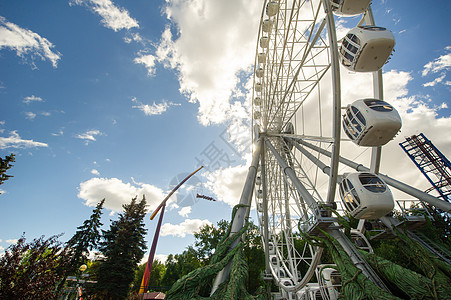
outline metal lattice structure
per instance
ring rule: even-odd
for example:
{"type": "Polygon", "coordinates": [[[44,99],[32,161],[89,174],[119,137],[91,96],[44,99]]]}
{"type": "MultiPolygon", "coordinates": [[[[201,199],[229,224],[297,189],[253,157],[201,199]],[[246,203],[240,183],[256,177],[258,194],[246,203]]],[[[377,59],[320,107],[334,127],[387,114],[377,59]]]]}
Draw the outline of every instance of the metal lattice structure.
{"type": "Polygon", "coordinates": [[[432,187],[425,192],[429,192],[435,189],[443,200],[450,202],[451,198],[451,163],[435,146],[430,140],[425,137],[423,133],[418,134],[420,135],[414,135],[405,139],[407,140],[399,144],[418,168],[431,184],[432,187]]]}
{"type": "MultiPolygon", "coordinates": [[[[254,195],[266,262],[265,280],[272,280],[280,287],[281,297],[288,299],[306,299],[309,290],[314,287],[319,294],[319,287],[313,285],[312,278],[319,276],[323,248],[307,241],[306,237],[319,237],[325,233],[334,240],[364,276],[382,291],[389,291],[384,283],[365,260],[352,240],[347,237],[339,221],[344,215],[344,210],[337,210],[338,196],[337,188],[346,178],[342,168],[358,174],[369,173],[379,178],[380,186],[385,192],[390,186],[450,213],[451,204],[385,175],[379,174],[382,144],[368,146],[341,137],[342,125],[342,115],[340,67],[340,57],[358,60],[369,39],[380,33],[388,33],[385,28],[375,26],[370,1],[306,0],[264,1],[260,22],[255,59],[252,114],[254,147],[252,161],[240,199],[240,205],[232,221],[231,234],[239,232],[249,215],[251,200],[254,195]],[[354,33],[346,35],[347,46],[337,39],[335,19],[344,16],[360,15],[355,28],[361,36],[360,41],[354,33]],[[341,149],[349,145],[361,147],[357,151],[364,152],[366,146],[368,166],[341,156],[341,149]],[[350,14],[346,11],[351,5],[354,9],[350,14]]],[[[383,101],[382,64],[377,69],[371,68],[364,72],[372,73],[373,99],[369,102],[381,105],[366,110],[393,112],[393,107],[383,101]]],[[[230,263],[216,277],[210,294],[214,295],[221,288],[233,269],[230,263]]],[[[366,61],[371,65],[379,56],[380,41],[366,48],[371,52],[366,61]]],[[[362,129],[363,122],[352,117],[352,108],[349,104],[346,112],[353,127],[362,129]]],[[[376,218],[383,219],[390,233],[396,221],[385,216],[388,211],[376,218]]],[[[360,136],[371,130],[372,126],[362,131],[360,136]]],[[[368,209],[363,205],[359,205],[360,210],[368,209]]],[[[366,193],[363,186],[358,192],[366,193]]],[[[379,202],[374,198],[372,204],[379,202]]],[[[238,240],[231,247],[238,245],[238,240]]]]}

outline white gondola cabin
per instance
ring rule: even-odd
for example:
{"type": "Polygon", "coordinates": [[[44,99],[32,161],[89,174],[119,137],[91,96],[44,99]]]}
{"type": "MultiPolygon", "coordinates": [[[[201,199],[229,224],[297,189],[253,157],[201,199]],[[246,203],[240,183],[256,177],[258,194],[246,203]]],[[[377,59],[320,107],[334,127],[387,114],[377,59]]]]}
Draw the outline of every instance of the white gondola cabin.
{"type": "Polygon", "coordinates": [[[265,19],[262,24],[262,29],[264,32],[269,33],[271,31],[273,24],[273,22],[269,19],[265,19]]]}
{"type": "Polygon", "coordinates": [[[257,78],[262,78],[264,75],[264,69],[261,67],[259,67],[257,68],[255,73],[257,78]]]}
{"type": "Polygon", "coordinates": [[[259,111],[254,111],[254,119],[257,120],[261,118],[261,112],[259,111]]]}
{"type": "Polygon", "coordinates": [[[339,50],[341,63],[349,70],[359,72],[372,72],[381,69],[388,60],[395,46],[395,40],[392,32],[383,27],[371,26],[359,26],[350,30],[343,40],[339,50]]]}
{"type": "Polygon", "coordinates": [[[271,242],[269,242],[268,245],[268,250],[270,255],[275,255],[276,253],[274,244],[271,242]]]}
{"type": "Polygon", "coordinates": [[[263,48],[268,48],[269,44],[269,38],[266,36],[262,36],[260,39],[260,47],[263,48]]]}
{"type": "Polygon", "coordinates": [[[255,99],[254,97],[254,105],[257,106],[261,106],[262,102],[261,98],[260,97],[256,97],[255,99]]]}
{"type": "Polygon", "coordinates": [[[277,1],[269,1],[266,6],[266,14],[270,17],[274,16],[278,13],[279,9],[279,2],[277,1]]]}
{"type": "Polygon", "coordinates": [[[394,107],[382,100],[369,98],[358,100],[347,106],[345,114],[343,116],[343,127],[346,134],[353,142],[360,146],[380,146],[384,145],[394,138],[401,128],[402,122],[400,116],[394,107]]]}
{"type": "Polygon", "coordinates": [[[276,273],[279,278],[284,278],[285,276],[286,278],[285,273],[284,269],[276,268],[274,268],[275,273],[276,273]]]}
{"type": "Polygon", "coordinates": [[[260,83],[256,83],[255,86],[255,91],[257,92],[261,92],[262,90],[262,84],[260,83]]]}
{"type": "Polygon", "coordinates": [[[257,60],[259,64],[265,64],[266,62],[266,54],[263,52],[259,53],[257,56],[257,60]]]}
{"type": "Polygon", "coordinates": [[[376,174],[368,173],[343,173],[343,179],[339,186],[339,194],[347,211],[355,218],[360,219],[376,219],[386,215],[388,213],[394,209],[394,202],[392,194],[388,187],[376,174]]]}
{"type": "Polygon", "coordinates": [[[331,6],[334,13],[335,14],[345,16],[351,16],[361,14],[366,11],[371,1],[372,0],[331,0],[331,6]]]}
{"type": "Polygon", "coordinates": [[[277,256],[275,255],[270,255],[269,258],[271,264],[274,268],[278,268],[279,266],[279,260],[277,256]]]}

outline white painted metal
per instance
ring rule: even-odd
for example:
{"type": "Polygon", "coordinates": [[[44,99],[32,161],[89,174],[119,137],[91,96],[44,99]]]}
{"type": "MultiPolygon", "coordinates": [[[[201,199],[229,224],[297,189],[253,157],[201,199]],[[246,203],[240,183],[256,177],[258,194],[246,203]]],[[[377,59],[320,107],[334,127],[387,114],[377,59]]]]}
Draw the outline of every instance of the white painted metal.
{"type": "Polygon", "coordinates": [[[354,102],[348,106],[343,117],[343,123],[344,131],[353,142],[360,146],[380,146],[384,145],[393,139],[399,131],[402,124],[400,116],[394,107],[387,103],[378,99],[362,99],[354,102]]]}
{"type": "MultiPolygon", "coordinates": [[[[257,124],[260,131],[253,133],[255,137],[262,137],[266,140],[263,147],[260,171],[262,186],[255,188],[263,192],[256,198],[263,242],[265,248],[267,272],[271,273],[276,283],[287,297],[299,297],[299,291],[308,284],[314,273],[322,253],[322,249],[303,244],[300,232],[314,229],[326,214],[320,209],[318,204],[323,203],[332,206],[335,202],[341,142],[341,91],[339,54],[333,13],[341,15],[351,15],[350,9],[345,13],[343,8],[359,6],[362,14],[370,1],[341,1],[342,13],[331,6],[330,0],[281,0],[279,1],[265,1],[261,17],[256,53],[254,79],[253,125],[257,124]],[[329,151],[332,155],[326,156],[320,152],[307,148],[303,151],[287,142],[289,137],[311,142],[317,147],[329,151]],[[331,92],[325,98],[321,93],[321,88],[326,85],[331,92]],[[277,258],[277,266],[271,264],[270,258],[277,258]],[[287,279],[291,280],[292,285],[283,285],[287,279]],[[325,163],[316,163],[322,159],[325,163]]],[[[375,91],[381,92],[381,74],[374,79],[375,91]]],[[[363,25],[368,12],[357,25],[363,25]]],[[[379,163],[381,157],[376,155],[375,164],[379,163]]]]}

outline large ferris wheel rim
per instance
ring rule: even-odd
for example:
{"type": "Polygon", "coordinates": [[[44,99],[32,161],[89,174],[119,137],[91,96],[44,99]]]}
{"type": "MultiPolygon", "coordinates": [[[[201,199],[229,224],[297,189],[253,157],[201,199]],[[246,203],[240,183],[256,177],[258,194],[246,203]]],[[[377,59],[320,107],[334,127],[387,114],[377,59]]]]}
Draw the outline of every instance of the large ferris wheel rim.
{"type": "MultiPolygon", "coordinates": [[[[316,83],[312,86],[316,86],[324,74],[330,70],[334,77],[333,95],[334,107],[334,125],[333,136],[325,139],[322,137],[319,138],[332,145],[333,158],[331,160],[331,167],[327,201],[334,201],[336,182],[337,178],[340,136],[341,102],[340,93],[340,81],[338,59],[337,39],[336,39],[334,19],[328,0],[319,0],[318,12],[322,4],[326,11],[326,17],[321,23],[320,30],[311,41],[311,34],[308,39],[310,43],[316,43],[315,38],[318,38],[326,25],[329,36],[329,46],[324,47],[328,49],[331,45],[332,49],[325,52],[330,54],[329,64],[322,75],[316,78],[316,83]]],[[[316,268],[322,255],[322,249],[318,248],[315,250],[311,250],[312,256],[309,258],[308,269],[302,277],[300,281],[295,282],[293,286],[286,287],[281,280],[279,271],[274,269],[272,265],[269,266],[273,277],[278,285],[283,289],[289,292],[294,292],[299,290],[308,283],[314,274],[316,268]]],[[[259,29],[254,67],[253,100],[255,96],[256,73],[259,50],[258,41],[262,34],[262,30],[264,14],[263,8],[259,29]]],[[[301,61],[297,67],[297,73],[287,87],[290,88],[296,80],[308,53],[305,52],[301,61]]],[[[269,122],[273,121],[281,108],[289,92],[287,89],[284,94],[283,99],[275,110],[271,120],[269,115],[268,117],[269,122]]],[[[265,131],[269,126],[263,123],[262,129],[265,131]]],[[[310,51],[314,47],[310,46],[305,48],[305,51],[310,51]]],[[[268,136],[272,133],[276,135],[282,132],[267,132],[268,136]]],[[[291,114],[290,119],[294,116],[299,107],[291,114]]],[[[268,239],[265,240],[265,250],[268,245],[268,239]]],[[[252,127],[254,127],[254,116],[252,116],[252,127]]],[[[268,141],[267,149],[271,147],[271,143],[268,141]]],[[[283,141],[283,135],[277,137],[283,141]]],[[[252,111],[254,111],[254,103],[252,103],[252,111]]],[[[312,30],[315,25],[311,25],[312,30]]],[[[285,223],[284,219],[280,222],[285,223]]],[[[285,42],[283,50],[285,51],[285,42]]],[[[304,1],[296,1],[300,3],[304,1]]],[[[284,36],[288,36],[287,32],[284,36]]],[[[314,201],[309,194],[311,200],[314,201]]],[[[293,278],[297,278],[296,274],[293,278]]],[[[265,1],[264,8],[267,2],[265,1]]],[[[280,129],[284,128],[281,125],[280,129]]]]}
{"type": "MultiPolygon", "coordinates": [[[[315,38],[312,37],[313,29],[306,41],[311,45],[317,41],[315,39],[323,29],[325,24],[327,24],[327,31],[329,39],[329,45],[325,47],[329,49],[330,61],[326,71],[330,71],[332,75],[333,105],[333,128],[332,136],[326,139],[332,146],[332,154],[330,167],[331,169],[326,202],[330,203],[334,202],[337,180],[341,134],[341,98],[340,75],[340,69],[338,57],[338,45],[335,29],[335,23],[331,5],[329,0],[319,0],[318,11],[323,7],[326,16],[321,23],[320,28],[315,38]]],[[[262,35],[263,27],[263,23],[265,15],[265,7],[269,1],[265,0],[260,19],[260,25],[258,30],[257,43],[255,54],[253,88],[252,99],[255,99],[256,71],[258,64],[257,57],[259,53],[259,47],[258,42],[262,35]]],[[[288,86],[290,87],[296,79],[299,72],[306,57],[306,52],[312,49],[305,46],[305,53],[299,65],[296,74],[288,86]]],[[[254,104],[252,100],[252,128],[256,127],[254,123],[254,104]]],[[[261,130],[266,131],[268,125],[263,122],[261,130]]],[[[294,116],[300,105],[290,114],[290,119],[294,116]]],[[[312,135],[311,139],[325,140],[325,137],[313,137],[312,135]]],[[[303,3],[307,0],[294,0],[293,7],[295,2],[303,3]]],[[[324,72],[321,77],[317,78],[317,83],[321,80],[323,75],[327,72],[324,72]]],[[[285,98],[288,91],[285,91],[281,104],[285,98]]],[[[281,134],[281,132],[274,132],[274,134],[281,134]]],[[[313,23],[317,21],[315,16],[313,23]]],[[[279,104],[277,110],[281,109],[279,104]]],[[[279,3],[285,2],[280,0],[279,3]]],[[[274,120],[274,115],[271,120],[274,120]]],[[[254,130],[251,134],[254,135],[254,130]]],[[[251,139],[255,140],[254,136],[251,139]]],[[[285,51],[285,43],[284,48],[285,51]]]]}

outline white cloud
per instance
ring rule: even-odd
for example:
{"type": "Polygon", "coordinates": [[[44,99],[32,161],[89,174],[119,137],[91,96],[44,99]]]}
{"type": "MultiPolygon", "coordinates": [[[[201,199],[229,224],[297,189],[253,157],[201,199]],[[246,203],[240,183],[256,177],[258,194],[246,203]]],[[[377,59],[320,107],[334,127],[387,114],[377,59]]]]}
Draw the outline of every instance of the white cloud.
{"type": "Polygon", "coordinates": [[[32,64],[34,65],[33,61],[36,56],[44,60],[48,59],[51,62],[53,67],[56,68],[58,62],[61,58],[61,54],[58,51],[54,52],[51,50],[55,46],[45,38],[42,37],[36,33],[26,29],[22,28],[17,25],[7,21],[4,17],[0,17],[0,49],[7,48],[16,51],[17,56],[26,59],[27,54],[31,56],[32,64]]]}
{"type": "Polygon", "coordinates": [[[18,241],[18,239],[9,239],[5,241],[8,243],[11,244],[16,244],[18,241]]]}
{"type": "Polygon", "coordinates": [[[443,82],[443,78],[444,80],[446,76],[446,73],[442,73],[442,75],[436,78],[432,81],[428,82],[422,85],[425,87],[430,87],[434,86],[439,83],[443,82]]]}
{"type": "Polygon", "coordinates": [[[161,103],[156,104],[154,101],[153,105],[143,104],[140,102],[135,98],[133,98],[131,102],[135,102],[139,105],[135,105],[131,107],[134,108],[141,110],[145,115],[149,116],[156,115],[160,115],[167,111],[170,106],[180,106],[180,104],[164,101],[161,103]]]}
{"type": "Polygon", "coordinates": [[[27,104],[28,104],[32,102],[43,102],[43,99],[40,97],[38,97],[34,95],[25,97],[24,98],[23,102],[27,104]]]}
{"type": "Polygon", "coordinates": [[[188,217],[188,216],[191,212],[191,207],[189,206],[185,207],[183,207],[179,212],[178,210],[178,214],[183,217],[188,217]]]}
{"type": "Polygon", "coordinates": [[[248,164],[225,168],[223,169],[219,169],[211,173],[204,173],[207,180],[206,186],[217,196],[217,200],[222,201],[226,203],[231,206],[238,204],[240,199],[241,194],[247,174],[249,166],[248,164]]]}
{"type": "Polygon", "coordinates": [[[440,83],[447,86],[451,85],[451,81],[445,79],[449,70],[451,69],[451,46],[449,46],[444,48],[448,53],[445,54],[432,61],[427,63],[424,67],[422,72],[422,76],[425,77],[425,76],[439,73],[439,75],[432,80],[422,85],[425,87],[433,87],[440,83]]]}
{"type": "Polygon", "coordinates": [[[62,136],[64,134],[63,130],[59,130],[57,133],[53,133],[50,135],[55,136],[62,136]]]}
{"type": "Polygon", "coordinates": [[[98,170],[94,169],[92,169],[91,172],[91,174],[98,176],[100,176],[100,174],[98,170]]]}
{"type": "Polygon", "coordinates": [[[85,205],[90,206],[94,206],[105,197],[105,202],[104,207],[113,211],[118,212],[122,211],[122,205],[130,202],[132,198],[138,196],[139,201],[143,195],[145,195],[150,209],[156,208],[164,197],[163,191],[157,187],[149,184],[133,182],[133,184],[125,183],[121,180],[117,178],[92,178],[84,182],[80,183],[78,190],[79,190],[78,197],[85,200],[85,205]]]}
{"type": "Polygon", "coordinates": [[[17,132],[18,131],[11,131],[9,137],[0,137],[0,149],[15,148],[17,149],[22,148],[47,147],[48,147],[48,144],[31,140],[26,140],[21,138],[17,132]]]}
{"type": "Polygon", "coordinates": [[[229,119],[232,104],[230,99],[235,89],[241,82],[240,75],[242,71],[249,72],[254,61],[257,30],[261,12],[261,2],[255,1],[233,0],[228,1],[218,0],[202,0],[186,1],[172,0],[167,2],[165,11],[168,18],[177,28],[177,36],[172,35],[169,25],[165,30],[154,55],[141,56],[134,62],[146,64],[150,75],[155,74],[155,62],[162,63],[165,67],[176,69],[179,77],[180,91],[188,97],[190,102],[199,103],[198,119],[204,125],[222,123],[229,119]],[[243,28],[250,28],[253,30],[243,30],[243,28]]]}
{"type": "Polygon", "coordinates": [[[128,44],[130,44],[132,41],[137,42],[143,43],[143,38],[137,33],[133,33],[126,37],[124,37],[124,41],[128,44]]]}
{"type": "Polygon", "coordinates": [[[186,220],[179,224],[174,225],[176,224],[167,223],[163,224],[161,228],[161,235],[164,236],[172,235],[173,236],[180,237],[184,238],[187,234],[192,234],[200,229],[200,227],[201,227],[205,225],[212,225],[212,224],[209,220],[191,219],[186,219],[186,220]]]}
{"type": "Polygon", "coordinates": [[[133,61],[137,64],[142,64],[147,68],[148,72],[148,76],[154,76],[156,71],[155,68],[155,62],[157,59],[158,58],[150,54],[144,55],[139,54],[141,55],[137,57],[133,61]]]}
{"type": "Polygon", "coordinates": [[[154,257],[154,259],[160,261],[161,263],[165,263],[167,259],[168,255],[162,254],[156,254],[154,257]]]}
{"type": "Polygon", "coordinates": [[[102,17],[102,22],[105,27],[112,29],[116,32],[123,29],[130,29],[135,27],[139,28],[138,22],[130,16],[128,11],[126,9],[115,6],[113,2],[109,0],[72,0],[68,3],[71,5],[84,5],[91,9],[94,12],[98,14],[102,17]]]}
{"type": "Polygon", "coordinates": [[[36,116],[36,114],[32,112],[25,112],[26,118],[26,119],[33,120],[36,116]]]}
{"type": "Polygon", "coordinates": [[[80,134],[76,135],[76,139],[77,138],[84,140],[86,145],[91,141],[96,141],[96,136],[100,135],[100,136],[104,134],[98,130],[88,130],[87,132],[80,134]]]}
{"type": "MultiPolygon", "coordinates": [[[[162,263],[165,263],[167,259],[168,255],[162,254],[155,254],[154,259],[162,263]]],[[[146,253],[143,257],[140,263],[138,264],[146,264],[149,258],[149,253],[146,253]]]]}
{"type": "MultiPolygon", "coordinates": [[[[437,73],[442,71],[444,70],[448,71],[451,66],[451,53],[446,53],[448,54],[443,55],[436,59],[424,65],[424,68],[422,72],[422,76],[426,76],[427,75],[431,72],[433,73],[437,73]]],[[[446,50],[451,51],[451,47],[447,47],[446,50]]]]}

